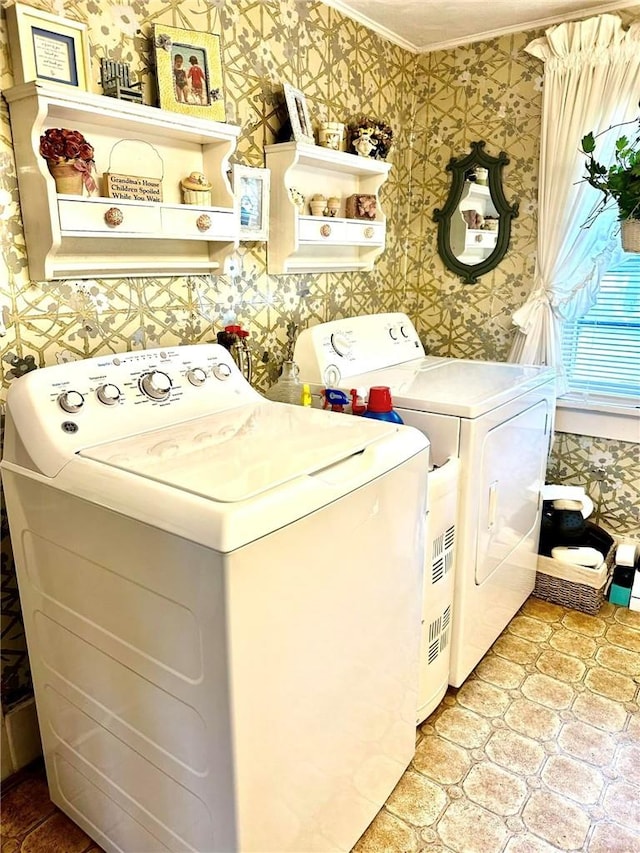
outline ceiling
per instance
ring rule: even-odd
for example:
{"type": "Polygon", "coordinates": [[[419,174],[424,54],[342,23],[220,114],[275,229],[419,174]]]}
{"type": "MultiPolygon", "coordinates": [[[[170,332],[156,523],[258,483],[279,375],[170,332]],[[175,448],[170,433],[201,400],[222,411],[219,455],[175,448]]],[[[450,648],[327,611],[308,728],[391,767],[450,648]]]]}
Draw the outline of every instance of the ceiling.
{"type": "Polygon", "coordinates": [[[640,0],[549,0],[323,0],[325,4],[337,9],[393,42],[413,52],[420,53],[447,48],[496,37],[513,32],[520,32],[550,25],[566,20],[637,6],[640,12],[640,0]]]}

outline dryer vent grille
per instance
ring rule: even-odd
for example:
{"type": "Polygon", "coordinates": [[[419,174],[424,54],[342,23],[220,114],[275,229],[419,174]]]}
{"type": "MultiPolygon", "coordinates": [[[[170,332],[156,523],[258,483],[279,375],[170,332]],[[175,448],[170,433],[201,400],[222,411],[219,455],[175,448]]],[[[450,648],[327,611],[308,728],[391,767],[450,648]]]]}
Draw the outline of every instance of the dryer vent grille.
{"type": "Polygon", "coordinates": [[[427,659],[430,666],[447,647],[449,643],[450,635],[449,626],[450,628],[451,608],[449,604],[442,613],[442,614],[432,621],[429,627],[428,648],[427,659]]]}
{"type": "Polygon", "coordinates": [[[451,569],[453,565],[453,558],[455,538],[455,526],[452,525],[433,541],[432,556],[432,576],[431,583],[434,585],[444,578],[451,569]]]}

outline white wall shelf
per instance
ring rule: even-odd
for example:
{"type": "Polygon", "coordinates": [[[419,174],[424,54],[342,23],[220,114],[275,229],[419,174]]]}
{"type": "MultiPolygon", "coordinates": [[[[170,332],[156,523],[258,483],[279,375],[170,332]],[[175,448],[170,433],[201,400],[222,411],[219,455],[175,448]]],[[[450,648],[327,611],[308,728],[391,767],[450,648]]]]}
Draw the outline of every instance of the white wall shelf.
{"type": "Polygon", "coordinates": [[[371,269],[377,257],[385,250],[386,220],[378,199],[376,220],[345,219],[345,201],[348,196],[359,193],[377,196],[392,166],[388,163],[322,147],[295,142],[288,142],[265,147],[266,165],[271,171],[270,236],[268,247],[268,271],[273,274],[371,269]],[[342,200],[337,218],[307,215],[309,197],[318,193],[327,197],[336,196],[342,200]],[[300,213],[288,194],[291,188],[298,190],[306,199],[305,213],[300,213]]]}
{"type": "Polygon", "coordinates": [[[476,263],[488,257],[493,251],[496,245],[498,230],[478,229],[468,227],[463,216],[463,211],[474,210],[484,217],[500,217],[492,201],[489,187],[472,182],[466,182],[458,206],[451,219],[451,246],[453,254],[464,263],[476,263]]]}
{"type": "Polygon", "coordinates": [[[59,86],[28,83],[4,91],[9,105],[30,276],[34,281],[66,278],[113,277],[123,275],[169,275],[211,272],[221,269],[225,258],[239,246],[239,224],[228,174],[230,156],[234,152],[240,127],[179,115],[168,111],[59,86]],[[79,131],[94,148],[99,196],[58,195],[44,158],[39,155],[39,138],[47,129],[62,127],[79,131]],[[145,174],[143,170],[156,168],[161,162],[163,199],[161,203],[105,198],[103,174],[108,171],[147,177],[159,177],[154,173],[145,174]],[[193,171],[203,172],[212,184],[211,207],[197,207],[181,204],[180,180],[193,171]],[[123,140],[152,146],[158,157],[137,158],[134,163],[114,162],[115,145],[123,140]],[[115,227],[106,224],[105,211],[117,206],[123,222],[115,227]]]}

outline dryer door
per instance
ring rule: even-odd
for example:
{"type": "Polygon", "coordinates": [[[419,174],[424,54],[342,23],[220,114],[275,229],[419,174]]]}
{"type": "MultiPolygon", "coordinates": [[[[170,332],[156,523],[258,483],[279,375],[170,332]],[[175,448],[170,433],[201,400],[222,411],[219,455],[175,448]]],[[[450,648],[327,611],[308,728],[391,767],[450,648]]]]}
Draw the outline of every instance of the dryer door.
{"type": "Polygon", "coordinates": [[[548,446],[549,404],[545,399],[494,427],[486,434],[483,445],[478,494],[480,498],[475,581],[480,586],[510,556],[520,543],[528,537],[534,536],[537,542],[537,527],[539,523],[540,490],[544,482],[548,446]]]}

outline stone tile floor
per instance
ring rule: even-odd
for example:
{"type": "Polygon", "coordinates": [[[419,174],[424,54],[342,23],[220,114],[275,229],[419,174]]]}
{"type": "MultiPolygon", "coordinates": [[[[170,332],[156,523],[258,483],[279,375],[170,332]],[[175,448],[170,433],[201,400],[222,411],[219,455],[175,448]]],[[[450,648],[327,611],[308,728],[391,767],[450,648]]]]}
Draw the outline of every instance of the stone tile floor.
{"type": "Polygon", "coordinates": [[[384,806],[356,846],[353,853],[551,853],[555,851],[585,851],[589,853],[640,853],[640,614],[605,603],[597,618],[532,598],[528,600],[460,689],[450,689],[439,707],[419,728],[415,758],[384,806]]]}
{"type": "MultiPolygon", "coordinates": [[[[463,686],[449,691],[438,709],[419,727],[415,757],[386,803],[352,853],[551,853],[555,851],[583,851],[587,853],[640,853],[640,614],[606,603],[596,618],[530,597],[463,686]]],[[[0,829],[1,853],[100,853],[100,848],[49,802],[43,768],[37,765],[4,786],[0,829]]]]}

